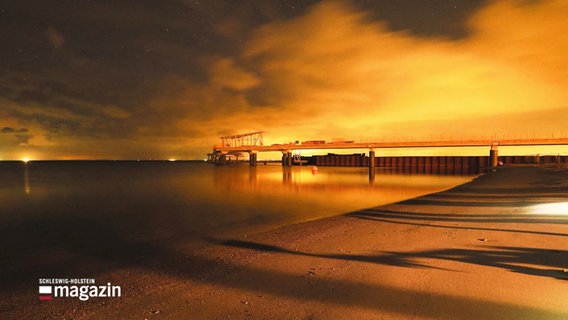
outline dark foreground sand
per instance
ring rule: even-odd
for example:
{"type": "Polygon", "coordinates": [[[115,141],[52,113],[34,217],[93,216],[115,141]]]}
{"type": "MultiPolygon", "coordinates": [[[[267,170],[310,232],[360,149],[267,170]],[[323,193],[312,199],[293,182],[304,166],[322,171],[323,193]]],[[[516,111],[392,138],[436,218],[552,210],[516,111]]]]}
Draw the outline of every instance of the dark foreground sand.
{"type": "MultiPolygon", "coordinates": [[[[469,183],[447,191],[403,202],[351,213],[341,216],[289,226],[266,233],[237,239],[211,239],[212,245],[196,251],[186,248],[183,243],[153,244],[125,259],[141,261],[140,266],[118,263],[112,271],[96,277],[123,286],[123,296],[119,299],[95,299],[85,302],[69,299],[38,301],[37,284],[3,293],[0,308],[0,319],[467,319],[568,319],[568,168],[504,167],[497,171],[480,177],[469,183]],[[561,204],[551,208],[541,204],[561,204]]],[[[85,270],[92,267],[83,261],[85,270]]]]}

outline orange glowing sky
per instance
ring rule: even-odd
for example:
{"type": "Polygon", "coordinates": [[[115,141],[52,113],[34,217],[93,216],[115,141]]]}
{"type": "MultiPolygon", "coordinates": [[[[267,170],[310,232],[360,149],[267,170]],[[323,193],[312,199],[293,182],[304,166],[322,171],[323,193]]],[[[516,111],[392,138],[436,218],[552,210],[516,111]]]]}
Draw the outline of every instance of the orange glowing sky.
{"type": "MultiPolygon", "coordinates": [[[[159,12],[136,7],[146,13],[147,22],[140,22],[131,17],[124,19],[140,38],[140,50],[114,52],[107,48],[106,59],[80,54],[89,50],[76,45],[83,36],[56,22],[47,22],[40,29],[51,64],[38,63],[37,68],[18,68],[19,59],[11,58],[11,65],[0,76],[0,144],[0,159],[40,158],[59,159],[92,158],[133,159],[155,158],[202,159],[222,135],[264,130],[264,144],[303,140],[345,139],[359,141],[455,139],[500,137],[505,138],[568,137],[568,2],[563,0],[533,1],[482,1],[479,6],[466,10],[460,23],[466,32],[458,36],[442,32],[421,34],[415,30],[393,27],[395,20],[380,15],[384,1],[362,7],[358,1],[316,1],[292,14],[264,14],[265,19],[254,24],[246,21],[251,16],[237,12],[228,18],[206,25],[209,40],[184,38],[185,34],[205,27],[184,25],[183,16],[173,22],[158,16],[159,12]],[[154,26],[166,36],[152,37],[143,33],[154,26]]],[[[114,27],[118,20],[108,9],[97,7],[98,17],[84,22],[114,27]]],[[[3,14],[29,12],[15,6],[2,9],[3,14]]],[[[553,147],[543,152],[568,154],[567,147],[553,147]]],[[[446,1],[457,9],[468,1],[446,1]]],[[[441,17],[428,22],[442,24],[448,21],[441,17]]],[[[209,7],[208,14],[228,9],[209,7]]],[[[1,35],[15,41],[5,30],[1,35]]],[[[68,8],[61,15],[76,13],[68,8]]],[[[96,44],[104,50],[105,42],[96,44]]]]}

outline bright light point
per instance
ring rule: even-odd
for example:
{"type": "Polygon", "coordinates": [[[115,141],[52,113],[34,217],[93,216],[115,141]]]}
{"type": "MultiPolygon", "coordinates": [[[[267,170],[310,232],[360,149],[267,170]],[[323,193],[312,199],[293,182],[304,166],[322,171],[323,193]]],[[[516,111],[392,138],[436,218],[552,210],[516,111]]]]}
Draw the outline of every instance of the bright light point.
{"type": "Polygon", "coordinates": [[[26,163],[30,161],[30,159],[26,157],[22,158],[22,160],[25,164],[26,163]]]}
{"type": "Polygon", "coordinates": [[[177,160],[173,158],[169,158],[171,159],[169,159],[167,160],[172,162],[177,160]]]}
{"type": "Polygon", "coordinates": [[[568,202],[559,202],[557,203],[550,203],[535,205],[530,207],[530,213],[537,214],[560,215],[568,215],[568,202]]]}

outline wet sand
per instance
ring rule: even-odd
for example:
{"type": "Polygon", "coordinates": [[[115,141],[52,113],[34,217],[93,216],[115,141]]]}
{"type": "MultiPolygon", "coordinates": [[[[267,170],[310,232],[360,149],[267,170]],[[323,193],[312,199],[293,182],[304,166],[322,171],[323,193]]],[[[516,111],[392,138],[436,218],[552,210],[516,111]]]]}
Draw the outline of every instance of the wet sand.
{"type": "Polygon", "coordinates": [[[7,319],[380,319],[568,319],[568,210],[565,206],[547,207],[542,204],[568,204],[568,168],[502,167],[467,184],[442,192],[402,202],[350,213],[340,216],[285,227],[265,233],[230,239],[210,239],[211,245],[198,250],[186,247],[183,242],[148,243],[144,248],[132,248],[130,255],[113,256],[113,252],[96,253],[97,259],[89,259],[89,253],[63,276],[86,270],[113,270],[95,277],[122,286],[123,298],[92,299],[84,303],[72,298],[38,302],[37,277],[11,291],[3,291],[0,306],[0,318],[7,319]],[[113,267],[99,266],[101,257],[107,257],[113,267]]]}

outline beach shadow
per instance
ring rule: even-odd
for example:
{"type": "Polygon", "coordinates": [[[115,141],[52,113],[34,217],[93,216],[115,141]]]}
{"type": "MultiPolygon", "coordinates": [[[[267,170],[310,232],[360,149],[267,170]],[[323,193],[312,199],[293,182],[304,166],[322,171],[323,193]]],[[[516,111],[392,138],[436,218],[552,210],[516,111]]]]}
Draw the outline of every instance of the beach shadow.
{"type": "Polygon", "coordinates": [[[497,223],[526,224],[532,225],[545,224],[568,224],[568,216],[535,214],[463,214],[452,213],[448,214],[432,213],[421,213],[381,209],[383,208],[377,208],[357,211],[348,214],[345,216],[372,221],[396,224],[401,224],[434,228],[445,228],[463,230],[498,231],[502,232],[526,234],[536,234],[554,236],[567,237],[568,233],[517,229],[492,228],[472,225],[475,223],[482,223],[486,224],[497,223]],[[455,223],[471,223],[466,226],[459,226],[455,223]],[[448,225],[438,224],[441,222],[453,223],[448,225]]]}
{"type": "Polygon", "coordinates": [[[545,203],[560,202],[564,202],[568,201],[568,198],[551,197],[548,199],[540,199],[536,200],[533,196],[529,197],[497,196],[486,197],[474,196],[466,196],[460,195],[458,199],[440,199],[439,196],[435,197],[426,197],[399,202],[399,204],[405,205],[422,206],[435,206],[458,207],[496,207],[501,208],[524,207],[545,203]]]}
{"type": "MultiPolygon", "coordinates": [[[[37,296],[37,279],[53,277],[88,277],[89,272],[98,271],[87,267],[84,261],[95,261],[106,269],[138,268],[185,281],[209,284],[251,292],[255,295],[270,295],[287,299],[297,299],[303,303],[308,301],[392,313],[407,317],[417,317],[455,319],[532,319],[543,317],[550,319],[562,319],[567,315],[556,311],[504,302],[396,287],[378,283],[315,276],[306,278],[304,272],[280,271],[256,267],[250,264],[191,254],[177,250],[167,241],[156,241],[138,242],[125,239],[106,225],[86,220],[74,226],[89,234],[76,232],[58,246],[70,251],[87,260],[77,260],[77,265],[60,264],[40,270],[35,265],[12,273],[9,282],[27,280],[32,292],[37,296]],[[424,308],[418,306],[426,301],[436,308],[424,308]],[[98,235],[100,241],[96,244],[89,239],[94,235],[98,235]]],[[[441,251],[406,253],[389,253],[375,255],[311,254],[265,244],[235,240],[222,242],[223,246],[257,251],[376,263],[406,267],[428,267],[417,264],[410,260],[418,258],[445,259],[467,259],[471,262],[510,269],[508,262],[524,257],[524,261],[536,259],[548,259],[549,252],[537,249],[505,248],[495,247],[491,252],[441,251]]],[[[120,306],[119,301],[108,300],[105,307],[120,306]]],[[[117,280],[116,284],[122,284],[126,291],[130,285],[117,280]]],[[[10,318],[9,305],[2,313],[10,318]]],[[[514,271],[526,273],[536,270],[519,270],[514,271]]],[[[559,257],[567,252],[558,252],[559,257]]],[[[63,301],[57,306],[64,307],[63,301]]]]}
{"type": "Polygon", "coordinates": [[[544,188],[544,191],[538,192],[533,189],[506,189],[484,188],[479,190],[475,189],[474,191],[470,190],[466,187],[457,187],[448,192],[443,192],[427,195],[419,198],[402,201],[398,204],[420,206],[426,205],[435,206],[478,207],[495,207],[499,208],[514,207],[526,207],[543,203],[568,202],[568,189],[564,187],[560,188],[554,188],[550,187],[544,188]]]}
{"type": "MultiPolygon", "coordinates": [[[[37,278],[79,278],[92,277],[110,270],[131,269],[141,269],[185,281],[209,284],[289,299],[294,299],[394,313],[408,317],[422,317],[456,319],[531,319],[542,317],[549,319],[561,319],[567,315],[559,312],[510,303],[395,287],[377,283],[319,277],[306,278],[305,274],[291,271],[278,271],[256,267],[251,264],[193,254],[175,248],[170,238],[159,241],[138,241],[125,238],[118,230],[111,228],[107,222],[90,219],[73,219],[56,222],[47,217],[34,221],[36,230],[26,236],[43,236],[45,241],[35,252],[51,252],[62,251],[70,253],[73,259],[43,264],[34,254],[26,263],[18,262],[15,268],[3,269],[3,296],[8,297],[14,285],[19,284],[19,288],[37,297],[37,278]],[[415,305],[425,300],[437,308],[420,308],[415,305]],[[45,233],[43,226],[50,225],[49,233],[45,233]]],[[[497,247],[484,250],[446,250],[399,253],[388,252],[375,255],[315,254],[259,243],[236,240],[222,242],[223,246],[257,251],[364,262],[404,267],[428,268],[428,264],[415,262],[416,259],[437,259],[456,260],[508,269],[514,272],[544,276],[543,271],[530,267],[515,267],[514,262],[538,263],[553,269],[565,262],[566,252],[551,252],[547,250],[497,247]]],[[[28,222],[22,226],[12,225],[15,234],[31,227],[28,222]]],[[[10,318],[10,298],[2,302],[8,306],[0,312],[10,318]]],[[[130,285],[117,279],[114,283],[123,285],[126,291],[130,285]]],[[[108,300],[106,308],[118,302],[108,300]]],[[[66,304],[61,301],[60,308],[66,304]]]]}
{"type": "Polygon", "coordinates": [[[442,269],[431,265],[426,262],[416,262],[420,260],[445,260],[499,268],[513,272],[536,276],[550,277],[562,280],[568,280],[568,274],[563,270],[568,264],[568,251],[531,248],[496,246],[488,246],[483,249],[443,249],[426,251],[404,252],[386,252],[375,255],[336,254],[338,253],[322,254],[305,252],[259,243],[237,240],[228,240],[221,243],[226,246],[248,249],[258,251],[280,253],[313,257],[371,263],[394,266],[442,269]]]}

